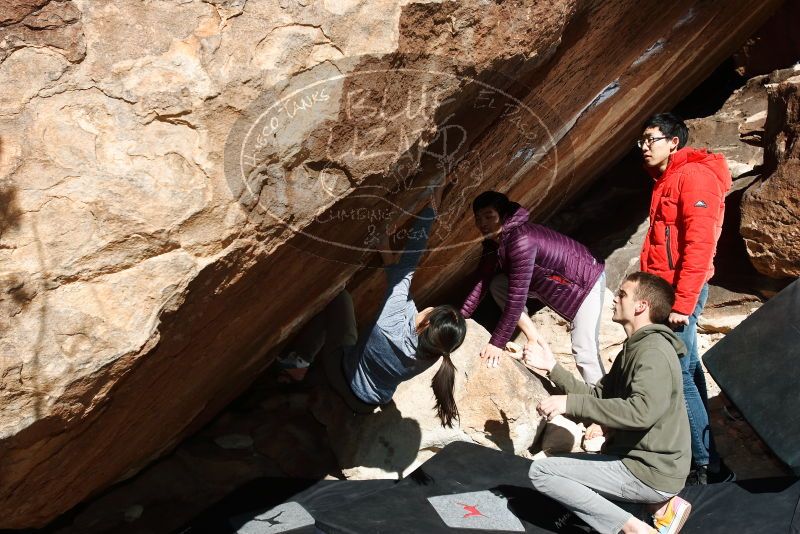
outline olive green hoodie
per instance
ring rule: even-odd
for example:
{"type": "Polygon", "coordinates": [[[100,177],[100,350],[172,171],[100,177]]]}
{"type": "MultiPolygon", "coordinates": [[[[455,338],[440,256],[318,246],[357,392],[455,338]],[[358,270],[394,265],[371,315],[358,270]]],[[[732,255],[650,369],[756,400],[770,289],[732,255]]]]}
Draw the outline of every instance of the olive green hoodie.
{"type": "Polygon", "coordinates": [[[683,488],[690,468],[691,452],[689,425],[682,388],[682,377],[678,355],[684,356],[686,347],[667,326],[651,324],[640,328],[627,339],[608,373],[593,388],[578,380],[568,371],[556,363],[549,376],[552,381],[568,393],[566,415],[589,419],[611,430],[603,448],[604,453],[620,457],[632,474],[652,488],[666,492],[677,493],[683,488]]]}

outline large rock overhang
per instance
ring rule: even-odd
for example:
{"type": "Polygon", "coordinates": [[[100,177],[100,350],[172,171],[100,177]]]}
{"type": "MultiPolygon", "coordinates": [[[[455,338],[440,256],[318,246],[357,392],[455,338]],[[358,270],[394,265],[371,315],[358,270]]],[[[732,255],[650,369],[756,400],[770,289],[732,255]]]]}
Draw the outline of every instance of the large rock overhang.
{"type": "Polygon", "coordinates": [[[0,377],[0,528],[39,527],[92,494],[131,475],[190,435],[242,391],[271,361],[276,347],[352,278],[358,310],[368,317],[384,288],[371,264],[372,234],[414,204],[419,191],[445,173],[456,182],[414,289],[421,304],[458,290],[479,249],[468,203],[480,190],[497,188],[529,208],[538,221],[554,213],[629,148],[644,118],[682,99],[761,24],[781,2],[642,2],[638,0],[482,3],[324,2],[209,1],[162,8],[133,0],[106,2],[38,0],[0,8],[0,79],[7,90],[0,97],[0,256],[2,260],[2,373],[0,377]],[[292,125],[268,143],[247,135],[269,107],[279,101],[292,125]],[[448,133],[459,131],[462,138],[451,148],[448,133]],[[242,157],[249,142],[259,146],[242,157]]]}

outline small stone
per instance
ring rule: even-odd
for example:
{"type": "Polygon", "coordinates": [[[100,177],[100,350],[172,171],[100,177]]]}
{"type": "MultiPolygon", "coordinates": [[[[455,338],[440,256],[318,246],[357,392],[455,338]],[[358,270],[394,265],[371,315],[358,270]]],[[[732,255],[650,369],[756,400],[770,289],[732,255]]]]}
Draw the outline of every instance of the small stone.
{"type": "Polygon", "coordinates": [[[253,445],[253,439],[251,436],[240,434],[229,434],[227,435],[219,436],[214,441],[220,448],[231,450],[242,450],[251,448],[253,445]]]}
{"type": "Polygon", "coordinates": [[[133,522],[139,519],[143,514],[145,508],[141,505],[137,504],[131,506],[125,510],[124,515],[124,520],[129,523],[133,522]]]}

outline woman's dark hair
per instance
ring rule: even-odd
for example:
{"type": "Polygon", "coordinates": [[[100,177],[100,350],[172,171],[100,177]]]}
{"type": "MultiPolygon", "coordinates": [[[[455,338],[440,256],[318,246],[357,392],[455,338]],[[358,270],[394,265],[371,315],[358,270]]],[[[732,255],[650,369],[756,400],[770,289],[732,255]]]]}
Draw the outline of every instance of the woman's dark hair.
{"type": "Polygon", "coordinates": [[[426,318],[428,325],[419,335],[417,351],[421,358],[437,358],[441,356],[443,360],[431,383],[436,402],[435,408],[443,426],[452,427],[453,421],[460,419],[454,396],[455,373],[456,369],[450,358],[450,354],[456,350],[463,342],[466,334],[466,322],[459,312],[453,307],[449,305],[442,305],[433,309],[426,318]]]}
{"type": "Polygon", "coordinates": [[[472,205],[473,213],[476,214],[480,210],[487,207],[492,208],[497,211],[502,222],[513,212],[515,206],[506,195],[495,191],[485,191],[475,198],[472,205]]]}

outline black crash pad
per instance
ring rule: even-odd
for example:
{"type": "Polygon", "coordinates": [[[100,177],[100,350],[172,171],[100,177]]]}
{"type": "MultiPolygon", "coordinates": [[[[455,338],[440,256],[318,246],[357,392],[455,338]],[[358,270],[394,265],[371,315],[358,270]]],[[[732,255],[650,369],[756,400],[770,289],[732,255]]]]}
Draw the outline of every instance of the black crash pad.
{"type": "Polygon", "coordinates": [[[680,495],[692,504],[692,511],[680,534],[731,533],[800,534],[800,479],[792,478],[757,479],[700,486],[693,486],[685,488],[680,495]]]}
{"type": "Polygon", "coordinates": [[[392,487],[375,493],[361,500],[357,510],[328,510],[317,516],[317,527],[329,534],[374,533],[400,533],[507,532],[507,517],[509,513],[516,517],[523,530],[516,531],[540,534],[554,532],[568,534],[589,532],[587,526],[553,500],[533,490],[527,475],[531,461],[514,455],[463,442],[456,442],[449,445],[407,477],[392,487]],[[475,522],[474,528],[450,528],[442,516],[463,520],[457,524],[464,525],[475,522]],[[439,512],[428,498],[438,498],[439,512]],[[493,503],[489,495],[496,496],[493,503]],[[490,526],[497,519],[495,527],[490,526]]]}
{"type": "Polygon", "coordinates": [[[222,534],[246,532],[248,523],[260,534],[283,532],[290,534],[313,534],[318,531],[312,524],[292,529],[292,519],[300,519],[289,510],[274,518],[286,504],[299,503],[313,518],[328,508],[343,507],[349,509],[358,509],[358,501],[375,492],[395,485],[397,481],[387,480],[344,481],[274,478],[260,478],[245,484],[205,511],[182,528],[176,530],[175,534],[222,534]]]}
{"type": "MultiPolygon", "coordinates": [[[[516,532],[572,534],[591,531],[584,523],[553,500],[533,490],[527,477],[530,461],[513,455],[466,443],[452,443],[402,481],[321,481],[304,489],[275,486],[276,480],[262,480],[245,486],[205,513],[179,532],[194,534],[202,532],[256,534],[367,533],[460,533],[516,532]],[[308,519],[304,527],[289,530],[298,506],[313,517],[314,525],[308,519]],[[282,505],[275,502],[281,491],[289,496],[282,505]]],[[[693,504],[693,510],[682,532],[686,534],[725,532],[760,532],[800,534],[800,480],[790,478],[755,480],[687,488],[680,494],[693,504]]]]}
{"type": "Polygon", "coordinates": [[[713,378],[771,450],[798,475],[800,475],[800,369],[800,281],[795,281],[767,302],[704,354],[703,360],[713,378]]]}
{"type": "Polygon", "coordinates": [[[449,445],[407,477],[399,481],[322,481],[312,484],[308,481],[273,479],[256,480],[237,490],[199,516],[188,525],[176,531],[182,534],[220,533],[265,534],[284,532],[289,534],[336,533],[376,533],[499,532],[492,528],[478,528],[494,521],[498,506],[503,509],[507,520],[522,526],[520,532],[575,534],[589,532],[588,527],[553,500],[534,491],[527,478],[530,460],[469,443],[458,442],[449,445]],[[453,511],[457,519],[473,528],[449,528],[428,498],[453,511]],[[310,525],[303,511],[315,519],[315,526],[310,525]]]}

